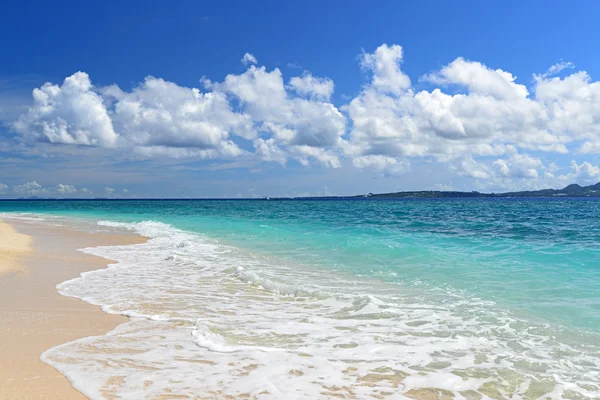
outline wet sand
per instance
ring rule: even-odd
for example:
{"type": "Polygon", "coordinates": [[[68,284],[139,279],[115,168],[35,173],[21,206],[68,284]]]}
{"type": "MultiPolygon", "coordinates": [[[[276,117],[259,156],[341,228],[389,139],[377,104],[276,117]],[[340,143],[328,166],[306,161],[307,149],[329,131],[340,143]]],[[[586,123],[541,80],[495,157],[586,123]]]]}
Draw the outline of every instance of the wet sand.
{"type": "Polygon", "coordinates": [[[87,336],[102,335],[128,319],[126,317],[103,313],[99,307],[90,305],[80,300],[59,295],[54,287],[59,283],[77,277],[80,273],[105,267],[111,260],[85,254],[76,250],[83,247],[140,243],[146,239],[133,235],[97,233],[93,234],[45,225],[12,220],[0,221],[0,399],[84,399],[85,397],[73,388],[64,376],[40,360],[40,354],[54,346],[87,336]]]}

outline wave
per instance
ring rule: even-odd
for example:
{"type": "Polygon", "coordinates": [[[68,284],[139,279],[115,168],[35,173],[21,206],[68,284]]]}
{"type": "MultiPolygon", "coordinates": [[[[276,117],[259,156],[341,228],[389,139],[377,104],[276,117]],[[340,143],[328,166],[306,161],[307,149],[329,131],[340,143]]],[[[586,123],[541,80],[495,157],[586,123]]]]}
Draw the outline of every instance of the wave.
{"type": "Polygon", "coordinates": [[[78,389],[94,400],[115,394],[127,398],[150,398],[172,394],[218,398],[244,396],[259,398],[386,398],[451,396],[458,399],[491,398],[600,398],[600,343],[597,338],[524,320],[490,303],[469,297],[459,291],[416,289],[370,279],[344,276],[341,272],[295,263],[240,249],[158,221],[129,222],[99,221],[100,226],[128,230],[149,238],[145,244],[86,248],[81,251],[117,261],[106,269],[87,273],[57,286],[60,293],[102,306],[105,311],[129,316],[132,320],[103,336],[86,338],[53,348],[43,354],[43,360],[65,374],[78,389]]]}
{"type": "Polygon", "coordinates": [[[26,221],[46,221],[49,217],[42,214],[30,213],[3,212],[0,212],[0,218],[11,218],[18,219],[26,221]]]}

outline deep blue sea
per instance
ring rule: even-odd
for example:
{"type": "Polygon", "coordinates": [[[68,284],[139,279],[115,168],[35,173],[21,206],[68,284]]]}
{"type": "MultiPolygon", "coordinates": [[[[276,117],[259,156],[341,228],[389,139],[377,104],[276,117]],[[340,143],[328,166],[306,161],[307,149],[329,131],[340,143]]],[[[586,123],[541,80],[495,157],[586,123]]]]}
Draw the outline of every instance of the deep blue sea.
{"type": "Polygon", "coordinates": [[[90,273],[58,286],[60,293],[103,306],[104,310],[133,317],[107,336],[86,339],[49,350],[43,357],[91,398],[104,398],[106,389],[126,398],[151,398],[171,393],[206,398],[245,396],[252,398],[532,398],[600,399],[600,201],[584,199],[469,199],[391,200],[244,200],[0,201],[0,218],[69,226],[94,231],[131,231],[151,238],[147,244],[84,249],[117,262],[111,269],[90,273]],[[122,376],[121,384],[108,389],[100,384],[122,376]]]}

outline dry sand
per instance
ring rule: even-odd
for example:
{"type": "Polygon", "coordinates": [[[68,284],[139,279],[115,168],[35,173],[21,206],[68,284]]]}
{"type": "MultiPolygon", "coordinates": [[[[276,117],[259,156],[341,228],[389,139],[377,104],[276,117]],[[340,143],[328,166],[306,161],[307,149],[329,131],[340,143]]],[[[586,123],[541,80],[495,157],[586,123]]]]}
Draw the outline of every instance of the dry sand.
{"type": "Polygon", "coordinates": [[[0,277],[3,277],[7,275],[16,275],[23,274],[25,270],[19,260],[32,251],[31,243],[32,241],[30,236],[18,233],[11,225],[0,222],[0,277]]]}
{"type": "Polygon", "coordinates": [[[78,248],[94,246],[139,243],[146,239],[132,235],[110,234],[91,234],[39,224],[30,224],[11,220],[9,224],[0,221],[0,399],[55,399],[65,400],[86,398],[74,389],[65,377],[39,359],[40,354],[56,345],[87,336],[104,334],[119,324],[127,321],[126,317],[106,314],[98,308],[76,299],[62,296],[57,293],[55,286],[64,281],[76,277],[82,272],[105,267],[109,260],[77,252],[78,248]]]}

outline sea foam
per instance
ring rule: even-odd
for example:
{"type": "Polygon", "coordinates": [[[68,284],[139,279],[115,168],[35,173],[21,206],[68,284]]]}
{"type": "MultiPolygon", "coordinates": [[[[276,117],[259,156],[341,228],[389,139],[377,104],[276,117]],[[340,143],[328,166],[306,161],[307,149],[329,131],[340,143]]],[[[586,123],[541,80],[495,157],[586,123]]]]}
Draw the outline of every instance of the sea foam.
{"type": "Polygon", "coordinates": [[[103,311],[130,316],[131,320],[103,336],[85,338],[50,349],[41,358],[67,376],[75,387],[94,400],[118,395],[124,398],[154,398],[176,394],[193,398],[222,398],[240,396],[265,399],[362,398],[453,398],[460,399],[513,398],[562,398],[583,399],[600,397],[600,355],[597,337],[526,321],[488,302],[457,292],[395,284],[333,272],[317,266],[300,264],[241,249],[155,221],[132,223],[101,221],[100,226],[133,231],[151,239],[145,244],[87,248],[81,251],[117,261],[106,269],[84,273],[79,277],[58,285],[59,293],[102,306],[103,311]]]}

